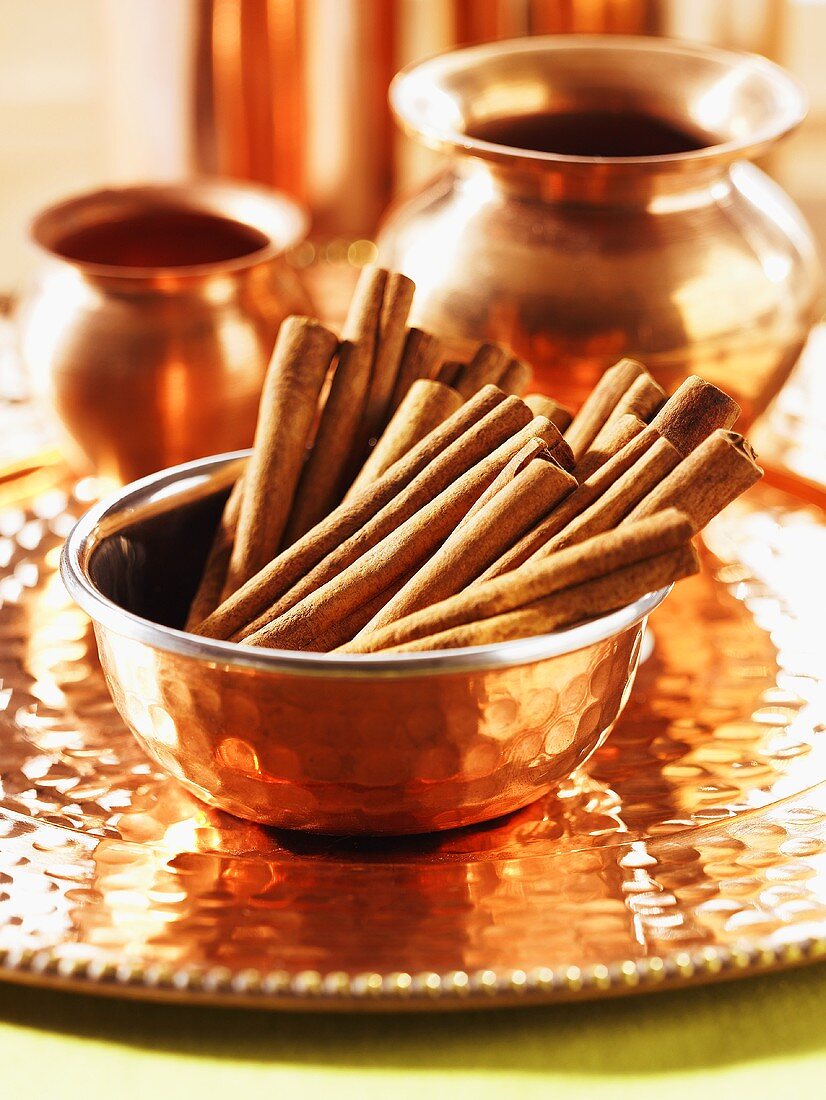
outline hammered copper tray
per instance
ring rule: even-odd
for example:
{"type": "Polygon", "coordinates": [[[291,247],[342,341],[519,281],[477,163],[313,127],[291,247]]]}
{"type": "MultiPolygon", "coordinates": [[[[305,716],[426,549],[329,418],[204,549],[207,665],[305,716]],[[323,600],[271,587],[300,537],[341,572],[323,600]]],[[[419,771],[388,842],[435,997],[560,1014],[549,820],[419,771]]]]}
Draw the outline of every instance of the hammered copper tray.
{"type": "Polygon", "coordinates": [[[703,575],[679,585],[653,620],[655,644],[623,719],[589,766],[557,792],[507,819],[439,836],[368,842],[278,833],[204,807],[148,761],[115,714],[99,671],[90,623],[69,601],[56,574],[61,541],[94,492],[92,483],[38,489],[0,515],[0,677],[0,976],[121,995],[292,1008],[442,1007],[587,997],[738,975],[826,956],[826,662],[823,655],[825,528],[819,509],[763,487],[712,526],[703,575]]]}

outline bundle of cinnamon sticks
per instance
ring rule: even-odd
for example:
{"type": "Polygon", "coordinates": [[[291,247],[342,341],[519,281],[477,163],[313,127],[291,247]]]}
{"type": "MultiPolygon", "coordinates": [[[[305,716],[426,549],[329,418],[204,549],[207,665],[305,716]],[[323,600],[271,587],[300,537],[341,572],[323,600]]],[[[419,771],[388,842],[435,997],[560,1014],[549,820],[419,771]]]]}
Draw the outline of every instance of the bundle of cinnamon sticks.
{"type": "Polygon", "coordinates": [[[406,324],[415,287],[402,275],[371,267],[360,279],[341,339],[314,320],[293,317],[282,325],[263,392],[253,452],[224,509],[186,625],[195,633],[253,646],[358,653],[448,649],[546,633],[611,611],[698,570],[692,535],[763,474],[747,442],[731,430],[740,412],[734,400],[699,377],[688,378],[670,398],[638,362],[623,360],[607,371],[575,416],[544,395],[521,396],[530,383],[530,367],[498,345],[483,344],[466,364],[445,360],[436,338],[406,324]]]}

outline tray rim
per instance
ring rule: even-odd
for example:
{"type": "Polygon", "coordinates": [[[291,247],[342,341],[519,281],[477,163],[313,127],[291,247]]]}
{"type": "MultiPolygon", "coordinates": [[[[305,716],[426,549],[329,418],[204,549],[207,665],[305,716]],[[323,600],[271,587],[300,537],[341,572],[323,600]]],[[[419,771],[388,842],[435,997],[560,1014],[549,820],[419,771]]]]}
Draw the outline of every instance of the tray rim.
{"type": "Polygon", "coordinates": [[[61,957],[52,949],[0,949],[0,981],[54,990],[155,1002],[204,1006],[311,1012],[464,1010],[539,1005],[685,988],[724,979],[743,978],[826,960],[826,934],[805,937],[779,945],[759,940],[747,947],[712,946],[580,968],[576,966],[537,967],[527,971],[512,969],[405,973],[300,971],[293,974],[280,970],[264,972],[252,967],[234,974],[225,967],[200,968],[138,963],[119,964],[61,957]]]}
{"type": "MultiPolygon", "coordinates": [[[[54,948],[0,947],[0,981],[50,990],[162,1003],[297,1012],[388,1012],[477,1010],[583,1001],[648,992],[675,990],[722,980],[741,978],[826,961],[826,927],[812,935],[810,924],[780,944],[761,938],[731,945],[711,945],[636,958],[628,957],[609,964],[538,966],[527,970],[505,968],[465,971],[373,972],[259,970],[253,967],[235,971],[219,966],[208,967],[104,960],[78,955],[68,958],[54,948]]],[[[823,509],[821,501],[814,502],[784,486],[777,486],[794,500],[823,509]]],[[[826,776],[804,789],[810,790],[826,783],[826,776]]],[[[803,789],[787,797],[801,797],[803,789]]],[[[758,815],[771,806],[753,810],[758,815]]]]}

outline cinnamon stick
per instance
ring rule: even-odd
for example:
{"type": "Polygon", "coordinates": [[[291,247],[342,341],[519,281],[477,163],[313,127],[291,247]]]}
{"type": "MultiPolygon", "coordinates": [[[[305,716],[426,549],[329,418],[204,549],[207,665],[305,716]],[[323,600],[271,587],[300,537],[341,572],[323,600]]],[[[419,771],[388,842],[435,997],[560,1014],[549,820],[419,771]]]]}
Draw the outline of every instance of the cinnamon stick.
{"type": "Polygon", "coordinates": [[[354,639],[341,648],[343,652],[362,653],[393,649],[403,644],[514,611],[565,590],[569,590],[600,577],[613,575],[628,566],[677,549],[687,543],[691,536],[691,526],[688,520],[673,508],[634,523],[629,523],[562,551],[554,556],[526,564],[502,576],[475,586],[396,621],[369,634],[354,639]]]}
{"type": "Polygon", "coordinates": [[[731,428],[739,416],[741,408],[728,394],[698,376],[691,376],[684,381],[652,420],[650,427],[667,438],[686,456],[690,453],[715,430],[731,428]]]}
{"type": "Polygon", "coordinates": [[[462,399],[453,389],[431,379],[420,378],[414,382],[345,496],[344,501],[352,500],[430,432],[444,421],[462,405],[462,399]]]}
{"type": "Polygon", "coordinates": [[[485,491],[475,502],[460,522],[459,527],[466,525],[493,497],[511,483],[516,476],[534,459],[542,456],[551,457],[544,439],[536,437],[529,440],[513,457],[485,491]]]}
{"type": "Polygon", "coordinates": [[[376,595],[364,606],[357,609],[355,613],[347,617],[344,623],[334,623],[330,632],[316,635],[315,646],[317,652],[329,652],[335,650],[341,637],[350,638],[357,634],[364,621],[365,617],[370,618],[380,610],[382,606],[398,592],[407,582],[413,574],[413,570],[408,570],[401,576],[395,579],[387,588],[376,595]]]}
{"type": "Polygon", "coordinates": [[[419,379],[430,379],[436,371],[441,354],[441,343],[435,336],[416,328],[410,328],[407,332],[402,357],[388,409],[388,418],[392,418],[413,385],[419,379]]]}
{"type": "Polygon", "coordinates": [[[392,652],[409,652],[452,649],[462,647],[485,645],[551,633],[561,628],[617,610],[648,593],[697,572],[699,567],[696,551],[689,542],[681,547],[629,566],[608,576],[603,576],[509,613],[462,626],[394,647],[392,652]]]}
{"type": "Polygon", "coordinates": [[[389,418],[388,410],[398,374],[406,337],[406,323],[415,290],[414,282],[399,272],[388,272],[379,321],[378,336],[360,438],[356,443],[354,458],[357,468],[363,458],[369,440],[380,435],[389,418]]]}
{"type": "Polygon", "coordinates": [[[719,429],[706,439],[665,478],[653,487],[641,502],[627,515],[627,523],[644,518],[666,508],[677,507],[687,515],[695,532],[706,526],[711,518],[762,477],[763,471],[757,462],[755,453],[745,439],[737,433],[719,429]]]}
{"type": "Polygon", "coordinates": [[[366,268],[362,273],[351,303],[344,330],[347,335],[339,350],[338,361],[321,415],[313,447],[304,464],[283,540],[283,547],[288,547],[311,528],[341,500],[353,449],[365,416],[387,274],[383,270],[366,268]]]}
{"type": "MultiPolygon", "coordinates": [[[[487,386],[426,437],[356,498],[341,505],[302,538],[286,550],[216,609],[195,632],[218,638],[228,638],[263,612],[286,593],[330,554],[361,530],[392,501],[405,492],[436,459],[462,438],[477,438],[468,434],[478,425],[486,425],[485,431],[493,431],[489,416],[507,401],[518,410],[520,403],[516,398],[507,399],[497,388],[487,386]]],[[[530,414],[526,409],[516,413],[514,422],[510,409],[501,430],[508,432],[513,424],[526,421],[530,414]]],[[[485,436],[481,442],[486,445],[490,437],[485,436]]]]}
{"type": "Polygon", "coordinates": [[[565,434],[568,441],[577,460],[581,459],[620,400],[636,379],[645,372],[644,368],[634,360],[626,358],[606,370],[581,407],[565,434]]]}
{"type": "Polygon", "coordinates": [[[341,344],[328,395],[322,410],[313,446],[304,463],[290,516],[282,542],[282,548],[288,547],[313,526],[341,500],[355,438],[363,413],[372,360],[371,349],[368,343],[351,343],[346,341],[341,344]]]}
{"type": "Polygon", "coordinates": [[[613,451],[608,452],[606,445],[614,440],[614,425],[624,417],[635,416],[642,426],[657,412],[667,399],[665,392],[646,372],[637,377],[615,407],[578,464],[575,472],[579,481],[585,480],[604,463],[613,451]]]}
{"type": "MultiPolygon", "coordinates": [[[[524,426],[530,412],[517,398],[509,397],[433,461],[410,485],[358,531],[329,554],[253,621],[232,636],[232,640],[242,640],[286,613],[297,604],[327,584],[407,521],[429,505],[435,497],[447,491],[463,474],[475,472],[478,479],[485,471],[484,462],[490,461],[495,469],[490,480],[499,472],[498,458],[507,451],[508,459],[530,436],[555,430],[545,421],[533,420],[535,431],[527,435],[524,426]]],[[[389,584],[394,574],[388,572],[384,585],[389,584]]],[[[437,521],[433,528],[434,537],[439,528],[437,521]]],[[[487,487],[480,484],[477,496],[487,487]]],[[[475,483],[470,480],[468,494],[475,483]]],[[[467,507],[473,502],[468,498],[467,507]]]]}
{"type": "Polygon", "coordinates": [[[647,423],[664,404],[667,399],[667,395],[663,388],[646,372],[636,378],[619,400],[615,408],[609,417],[609,422],[623,415],[630,414],[638,417],[647,423]]]}
{"type": "MultiPolygon", "coordinates": [[[[644,455],[659,437],[666,438],[684,458],[717,428],[730,426],[739,414],[739,406],[720,389],[694,375],[687,379],[668,400],[649,425],[635,435],[590,476],[544,521],[527,534],[482,576],[481,580],[487,580],[521,564],[589,507],[644,455]]],[[[616,440],[620,440],[623,430],[621,419],[615,422],[616,440]]]]}
{"type": "Polygon", "coordinates": [[[342,331],[343,340],[351,342],[360,342],[368,344],[374,357],[375,356],[380,335],[380,321],[390,276],[389,271],[374,265],[366,265],[361,271],[348,308],[342,331]]]}
{"type": "Polygon", "coordinates": [[[627,413],[615,418],[610,418],[600,431],[594,441],[573,470],[579,483],[586,481],[603,465],[646,427],[644,421],[635,414],[627,413]]]}
{"type": "Polygon", "coordinates": [[[444,384],[455,388],[455,384],[460,372],[468,365],[463,362],[455,360],[444,360],[434,374],[433,377],[444,384]]]}
{"type": "Polygon", "coordinates": [[[402,589],[385,604],[367,623],[361,634],[370,633],[391,622],[460,591],[494,561],[522,534],[547,514],[560,499],[576,487],[576,480],[545,453],[536,455],[516,471],[510,482],[496,493],[466,522],[461,523],[402,589]]]}
{"type": "Polygon", "coordinates": [[[186,631],[191,631],[208,617],[218,606],[225,581],[231,553],[243,491],[243,473],[235,482],[226,501],[213,538],[202,572],[200,582],[190,606],[185,626],[186,631]]]}
{"type": "Polygon", "coordinates": [[[246,469],[235,538],[223,591],[225,596],[239,587],[273,558],[281,543],[292,505],[320,392],[338,342],[336,336],[317,322],[307,318],[291,317],[282,323],[264,383],[252,454],[246,469]]]}
{"type": "Polygon", "coordinates": [[[606,451],[616,444],[618,449],[602,466],[576,489],[545,519],[528,532],[507,551],[479,579],[484,581],[500,575],[522,564],[581,513],[592,504],[623,474],[632,466],[659,437],[655,432],[645,433],[643,424],[636,417],[628,416],[616,421],[614,441],[606,443],[606,451]],[[635,433],[630,440],[623,445],[623,441],[631,431],[635,433]]]}
{"type": "Polygon", "coordinates": [[[515,357],[510,360],[497,384],[505,393],[522,396],[531,380],[533,372],[531,367],[527,362],[515,357]]]}
{"type": "Polygon", "coordinates": [[[525,396],[524,401],[535,415],[545,415],[563,434],[571,423],[573,418],[572,412],[566,407],[560,404],[551,398],[541,394],[529,394],[525,396]]]}
{"type": "Polygon", "coordinates": [[[495,344],[483,344],[478,349],[469,363],[461,369],[452,384],[464,399],[468,398],[486,384],[497,384],[508,364],[508,356],[504,349],[495,344]]]}
{"type": "MultiPolygon", "coordinates": [[[[563,528],[558,534],[544,542],[528,560],[549,556],[568,546],[614,527],[638,505],[681,461],[681,455],[666,438],[658,438],[650,448],[593,503],[563,528]]],[[[675,499],[673,505],[683,507],[675,499]]]]}
{"type": "Polygon", "coordinates": [[[569,472],[573,471],[575,464],[574,456],[567,441],[556,426],[546,417],[540,418],[548,421],[548,428],[543,434],[551,457],[564,469],[569,472]]]}
{"type": "MultiPolygon", "coordinates": [[[[444,541],[478,497],[528,440],[552,427],[545,418],[536,418],[461,474],[460,446],[453,458],[459,463],[449,472],[445,488],[435,496],[428,494],[421,506],[398,526],[394,525],[362,554],[350,548],[344,568],[339,561],[327,580],[319,584],[315,578],[308,584],[309,590],[287,610],[242,637],[246,644],[315,650],[319,636],[329,637],[339,623],[343,628],[348,617],[353,616],[406,570],[416,568],[444,541]]],[[[510,396],[505,403],[515,402],[528,412],[519,400],[510,396]]],[[[337,641],[346,641],[343,633],[337,641]]],[[[363,616],[359,626],[368,620],[363,616]]]]}

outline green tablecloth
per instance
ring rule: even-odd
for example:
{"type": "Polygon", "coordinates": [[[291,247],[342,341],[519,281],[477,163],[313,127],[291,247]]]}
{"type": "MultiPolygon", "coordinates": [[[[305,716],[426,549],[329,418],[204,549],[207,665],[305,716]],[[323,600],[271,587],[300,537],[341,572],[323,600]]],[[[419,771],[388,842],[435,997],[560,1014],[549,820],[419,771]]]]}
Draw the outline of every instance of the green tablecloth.
{"type": "Polygon", "coordinates": [[[701,1088],[711,1097],[817,1097],[826,1090],[826,964],[806,969],[689,990],[587,1004],[455,1014],[324,1016],[221,1010],[121,1002],[0,984],[0,1095],[5,1100],[38,1100],[49,1095],[62,1100],[230,1098],[337,1097],[397,1099],[450,1096],[451,1100],[515,1097],[519,1100],[576,1096],[671,1100],[702,1097],[701,1088]]]}

